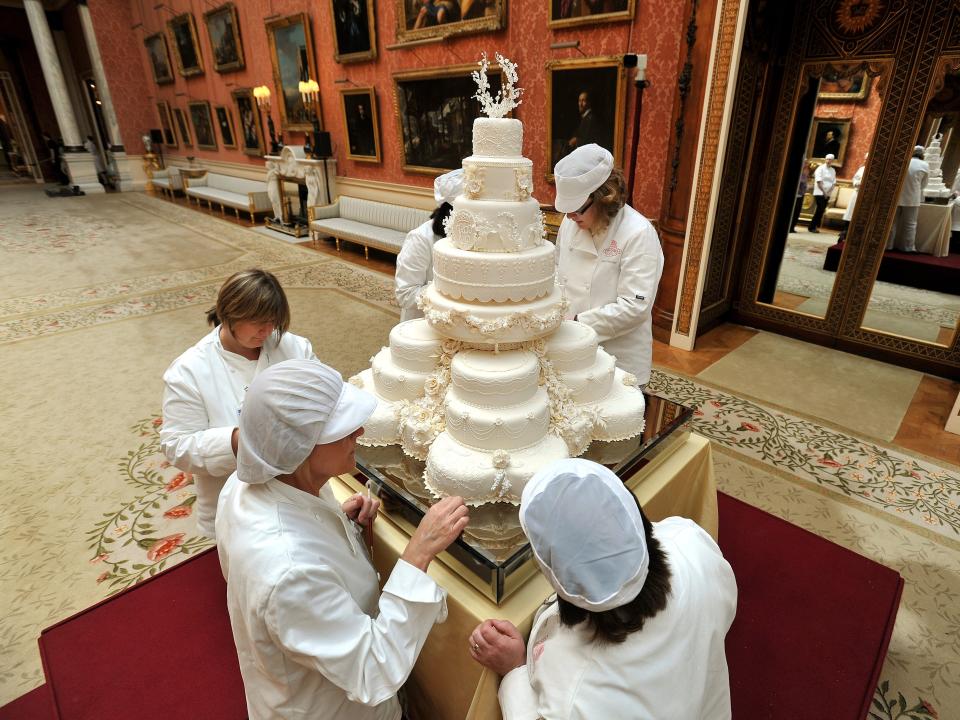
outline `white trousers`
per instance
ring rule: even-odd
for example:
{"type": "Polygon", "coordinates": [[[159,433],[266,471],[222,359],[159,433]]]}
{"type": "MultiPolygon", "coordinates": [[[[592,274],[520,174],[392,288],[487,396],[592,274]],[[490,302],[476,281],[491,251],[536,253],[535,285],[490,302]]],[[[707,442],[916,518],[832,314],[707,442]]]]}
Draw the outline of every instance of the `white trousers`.
{"type": "Polygon", "coordinates": [[[915,242],[918,220],[919,206],[898,206],[895,215],[893,226],[886,246],[887,250],[897,250],[907,252],[916,252],[915,242]]]}

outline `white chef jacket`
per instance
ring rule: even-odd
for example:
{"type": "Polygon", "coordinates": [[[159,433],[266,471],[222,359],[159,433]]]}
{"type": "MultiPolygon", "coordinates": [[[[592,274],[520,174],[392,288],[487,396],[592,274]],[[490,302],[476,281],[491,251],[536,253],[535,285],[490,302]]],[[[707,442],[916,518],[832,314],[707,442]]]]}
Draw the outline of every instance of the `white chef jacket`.
{"type": "Polygon", "coordinates": [[[396,262],[395,283],[395,296],[401,308],[401,321],[424,317],[417,305],[417,299],[423,289],[433,278],[433,244],[441,238],[433,232],[433,220],[430,219],[407,234],[396,262]]]}
{"type": "Polygon", "coordinates": [[[929,163],[919,158],[911,157],[902,189],[898,201],[898,206],[905,207],[917,207],[923,203],[924,197],[924,190],[927,184],[929,173],[929,163]]]}
{"type": "Polygon", "coordinates": [[[557,277],[570,304],[569,314],[595,330],[605,350],[616,357],[616,365],[636,376],[641,386],[649,381],[652,361],[652,309],[663,268],[664,258],[657,234],[650,221],[627,204],[610,221],[606,232],[595,239],[589,231],[582,230],[569,218],[563,217],[557,236],[557,277]]]}
{"type": "Polygon", "coordinates": [[[814,173],[814,184],[813,195],[816,196],[822,195],[829,196],[836,182],[836,171],[834,167],[827,165],[824,163],[817,167],[814,173]],[[821,191],[821,183],[823,187],[821,191]]]}
{"type": "Polygon", "coordinates": [[[316,359],[309,340],[287,332],[276,344],[271,340],[264,344],[257,361],[249,360],[224,349],[220,341],[218,326],[174,361],[164,373],[163,424],[160,434],[162,452],[170,463],[179,469],[193,474],[198,498],[194,507],[199,532],[209,537],[214,537],[214,522],[218,496],[226,479],[237,468],[231,442],[233,429],[238,426],[240,412],[247,387],[254,376],[270,365],[289,359],[316,359]]]}
{"type": "Polygon", "coordinates": [[[301,720],[399,720],[402,714],[395,694],[408,676],[433,624],[446,616],[445,594],[427,574],[399,559],[381,594],[377,576],[357,527],[345,516],[327,484],[316,497],[275,479],[256,485],[242,483],[234,472],[221,493],[216,523],[219,557],[227,584],[227,601],[251,720],[286,718],[301,720]]]}
{"type": "Polygon", "coordinates": [[[847,207],[843,215],[842,219],[847,222],[851,221],[858,195],[858,190],[862,182],[863,175],[865,171],[865,166],[861,166],[854,175],[851,182],[853,190],[850,196],[847,207]]]}
{"type": "Polygon", "coordinates": [[[556,601],[545,606],[535,619],[527,647],[527,664],[508,673],[501,682],[499,696],[504,720],[564,720],[606,718],[622,720],[725,720],[731,718],[729,681],[724,642],[736,610],[737,588],[732,569],[711,537],[690,519],[674,517],[653,524],[654,532],[667,557],[671,572],[671,588],[666,607],[620,644],[594,642],[585,622],[572,627],[561,626],[556,601]]]}

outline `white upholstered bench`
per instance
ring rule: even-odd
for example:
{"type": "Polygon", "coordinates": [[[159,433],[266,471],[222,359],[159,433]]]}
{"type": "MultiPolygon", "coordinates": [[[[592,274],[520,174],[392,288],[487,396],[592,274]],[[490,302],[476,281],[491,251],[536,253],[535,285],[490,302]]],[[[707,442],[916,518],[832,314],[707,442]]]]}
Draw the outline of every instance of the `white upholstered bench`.
{"type": "Polygon", "coordinates": [[[248,212],[252,222],[256,213],[273,211],[264,182],[207,172],[199,178],[184,177],[184,188],[188,201],[195,198],[199,204],[205,200],[210,208],[212,203],[220,205],[222,215],[226,206],[233,208],[238,219],[240,211],[248,212]]]}
{"type": "Polygon", "coordinates": [[[311,239],[315,240],[320,237],[334,237],[338,251],[342,240],[363,245],[367,258],[371,247],[395,254],[399,253],[407,233],[429,219],[431,211],[350,197],[341,196],[334,203],[324,206],[315,206],[309,209],[311,239]]]}
{"type": "Polygon", "coordinates": [[[183,191],[183,184],[182,177],[178,168],[173,167],[157,170],[153,170],[150,175],[150,181],[154,188],[159,189],[163,195],[169,194],[172,199],[177,191],[183,191]]]}

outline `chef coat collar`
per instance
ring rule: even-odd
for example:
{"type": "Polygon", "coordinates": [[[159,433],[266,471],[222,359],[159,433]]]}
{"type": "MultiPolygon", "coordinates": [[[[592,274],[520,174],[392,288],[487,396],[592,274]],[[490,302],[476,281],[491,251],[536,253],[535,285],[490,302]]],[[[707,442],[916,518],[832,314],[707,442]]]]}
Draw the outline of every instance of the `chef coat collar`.
{"type": "Polygon", "coordinates": [[[309,510],[324,509],[339,513],[341,509],[334,496],[329,481],[320,488],[319,496],[315,496],[285,483],[277,478],[274,478],[266,482],[271,491],[294,504],[309,510]]]}

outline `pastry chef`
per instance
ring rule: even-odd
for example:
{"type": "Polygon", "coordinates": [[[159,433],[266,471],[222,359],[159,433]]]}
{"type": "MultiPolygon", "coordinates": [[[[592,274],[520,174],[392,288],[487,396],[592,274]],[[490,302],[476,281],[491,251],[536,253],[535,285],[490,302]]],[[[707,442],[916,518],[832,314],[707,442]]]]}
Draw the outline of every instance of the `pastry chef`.
{"type": "Polygon", "coordinates": [[[360,493],[339,504],[327,482],[330,477],[354,471],[356,441],[378,401],[370,394],[344,382],[338,372],[316,360],[291,360],[271,366],[255,378],[247,393],[240,421],[240,441],[237,468],[221,492],[216,524],[219,557],[227,585],[227,601],[251,720],[323,718],[330,720],[401,720],[401,710],[395,693],[407,679],[434,623],[446,617],[445,592],[425,573],[431,560],[460,534],[469,519],[463,499],[451,496],[438,502],[425,514],[384,585],[382,593],[359,528],[373,522],[379,502],[360,493]]]}
{"type": "Polygon", "coordinates": [[[226,480],[236,467],[239,416],[246,390],[256,375],[270,365],[287,359],[315,357],[309,340],[289,332],[290,312],[286,296],[277,278],[266,270],[252,269],[235,273],[221,286],[215,306],[207,314],[207,321],[215,328],[173,362],[163,375],[165,387],[162,407],[163,423],[160,433],[162,451],[171,464],[186,473],[192,473],[196,489],[195,511],[199,533],[214,538],[214,522],[218,497],[226,480]]]}
{"type": "Polygon", "coordinates": [[[417,300],[421,292],[433,277],[433,246],[436,241],[446,236],[443,222],[451,214],[453,200],[464,191],[463,169],[457,169],[435,178],[434,193],[437,204],[428,221],[408,233],[404,241],[396,262],[395,283],[395,296],[401,308],[401,321],[424,317],[417,305],[417,300]]]}
{"type": "Polygon", "coordinates": [[[611,470],[586,459],[568,459],[555,462],[537,472],[523,490],[519,518],[538,564],[556,593],[537,613],[526,647],[516,627],[504,620],[486,620],[469,635],[469,651],[475,660],[502,676],[499,697],[504,720],[615,718],[669,718],[673,720],[729,720],[732,711],[724,639],[736,613],[737,591],[734,573],[711,536],[691,520],[674,516],[653,524],[642,514],[638,502],[611,470]]]}
{"type": "Polygon", "coordinates": [[[569,317],[594,328],[605,350],[616,357],[618,367],[635,375],[641,387],[649,381],[652,361],[652,309],[663,267],[663,255],[657,233],[649,221],[626,203],[626,186],[622,170],[614,167],[612,154],[598,145],[590,144],[578,148],[557,163],[554,169],[556,188],[555,208],[565,214],[557,235],[557,277],[570,304],[569,317]]]}

